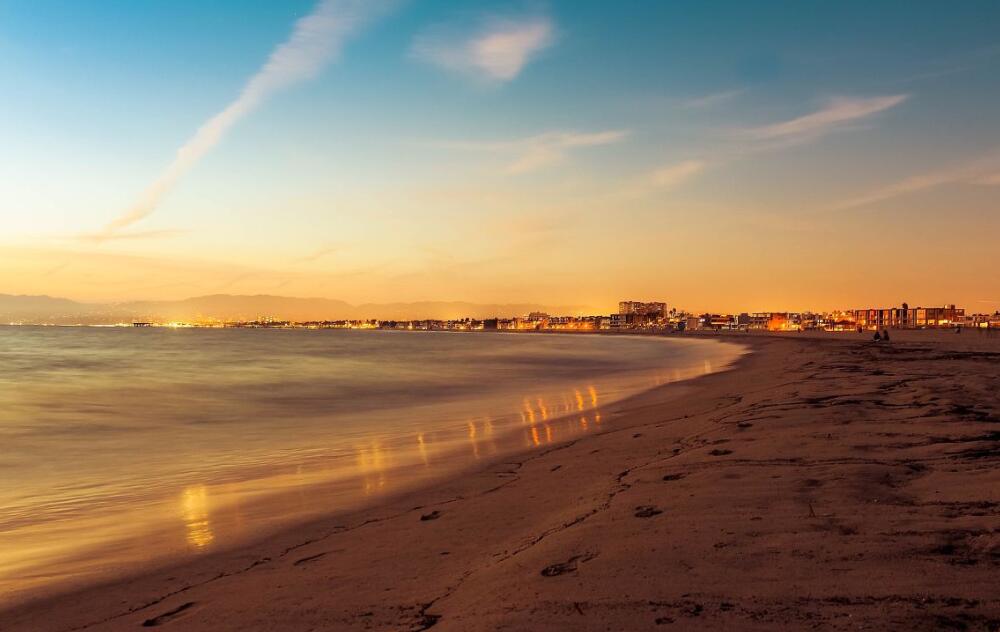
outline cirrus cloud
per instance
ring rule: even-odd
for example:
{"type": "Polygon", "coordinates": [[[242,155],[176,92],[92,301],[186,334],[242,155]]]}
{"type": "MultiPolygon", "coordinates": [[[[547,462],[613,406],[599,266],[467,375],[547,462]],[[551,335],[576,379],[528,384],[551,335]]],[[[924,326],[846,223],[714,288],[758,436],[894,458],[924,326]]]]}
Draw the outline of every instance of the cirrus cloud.
{"type": "Polygon", "coordinates": [[[832,206],[832,210],[845,210],[868,206],[898,197],[917,193],[941,186],[958,184],[963,185],[1000,186],[1000,148],[991,153],[959,166],[911,176],[851,198],[838,202],[832,206]]]}
{"type": "Polygon", "coordinates": [[[744,135],[755,140],[766,141],[788,141],[803,140],[820,136],[839,127],[871,116],[894,107],[902,103],[909,97],[905,94],[873,97],[839,97],[830,100],[826,106],[814,112],[785,121],[743,130],[744,135]]]}
{"type": "Polygon", "coordinates": [[[660,190],[671,190],[703,171],[707,165],[705,161],[698,159],[692,159],[664,166],[657,169],[652,172],[649,179],[652,186],[660,190]]]}
{"type": "Polygon", "coordinates": [[[613,144],[621,141],[628,136],[629,130],[607,130],[596,132],[557,131],[547,132],[528,137],[509,140],[489,141],[449,141],[432,143],[434,146],[450,149],[484,152],[510,156],[506,171],[512,174],[519,174],[534,171],[560,163],[575,149],[613,144]]]}
{"type": "Polygon", "coordinates": [[[96,242],[117,238],[126,238],[121,231],[152,214],[163,198],[172,190],[179,180],[216,146],[233,126],[256,109],[268,98],[277,92],[314,77],[333,59],[338,55],[347,37],[378,12],[383,10],[385,2],[381,0],[320,0],[312,12],[297,21],[289,38],[274,49],[265,63],[244,85],[238,96],[224,108],[205,122],[176,152],[173,160],[141,194],[134,204],[99,233],[85,237],[96,242]]]}
{"type": "Polygon", "coordinates": [[[518,19],[500,18],[489,18],[480,28],[470,35],[436,29],[416,37],[411,53],[415,58],[449,70],[478,77],[497,82],[507,82],[517,77],[528,63],[540,52],[554,43],[555,30],[550,18],[539,16],[518,19]]]}

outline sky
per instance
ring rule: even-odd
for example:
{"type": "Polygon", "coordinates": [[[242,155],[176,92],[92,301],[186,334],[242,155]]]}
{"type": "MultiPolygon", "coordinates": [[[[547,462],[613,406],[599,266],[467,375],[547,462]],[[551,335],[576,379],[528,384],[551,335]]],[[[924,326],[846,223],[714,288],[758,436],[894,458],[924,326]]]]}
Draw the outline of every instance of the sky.
{"type": "Polygon", "coordinates": [[[1000,307],[1000,2],[658,2],[582,0],[515,2],[448,2],[432,0],[93,0],[0,0],[0,294],[50,294],[84,301],[165,300],[220,293],[328,297],[356,303],[437,300],[579,306],[580,311],[610,311],[621,299],[662,300],[681,309],[726,311],[823,309],[956,303],[975,313],[1000,307]]]}

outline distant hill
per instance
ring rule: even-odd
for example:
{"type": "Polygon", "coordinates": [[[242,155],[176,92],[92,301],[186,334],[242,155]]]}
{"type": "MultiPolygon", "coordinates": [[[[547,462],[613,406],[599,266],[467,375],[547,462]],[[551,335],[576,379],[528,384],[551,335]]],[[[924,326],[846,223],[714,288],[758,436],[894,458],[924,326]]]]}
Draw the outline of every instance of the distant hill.
{"type": "Polygon", "coordinates": [[[152,301],[124,303],[118,306],[131,313],[144,316],[151,320],[187,321],[202,319],[239,320],[252,320],[264,317],[270,317],[289,320],[338,319],[353,318],[354,307],[343,301],[318,298],[303,298],[266,295],[232,295],[218,294],[190,298],[177,301],[152,301]]]}
{"type": "Polygon", "coordinates": [[[565,314],[579,312],[579,307],[548,307],[536,304],[479,304],[467,302],[446,302],[428,301],[408,303],[366,304],[356,306],[340,300],[262,295],[209,295],[174,301],[142,301],[118,303],[86,303],[46,296],[24,296],[0,294],[0,323],[10,322],[48,324],[111,324],[136,320],[192,322],[202,320],[251,320],[265,317],[297,321],[380,318],[401,320],[414,319],[445,319],[465,317],[481,318],[514,316],[536,311],[565,314]]]}
{"type": "Polygon", "coordinates": [[[67,299],[41,295],[37,296],[0,294],[0,323],[15,322],[89,322],[95,306],[77,302],[67,299]]]}
{"type": "Polygon", "coordinates": [[[16,295],[0,294],[0,312],[7,313],[40,311],[49,311],[72,310],[81,308],[83,304],[68,299],[52,297],[44,295],[33,296],[29,295],[16,295]]]}
{"type": "Polygon", "coordinates": [[[549,307],[537,304],[480,304],[465,302],[425,302],[374,304],[364,304],[355,308],[358,318],[375,318],[404,320],[416,318],[439,319],[447,320],[467,317],[480,318],[508,317],[527,314],[536,311],[561,314],[573,314],[579,311],[580,307],[549,307]]]}

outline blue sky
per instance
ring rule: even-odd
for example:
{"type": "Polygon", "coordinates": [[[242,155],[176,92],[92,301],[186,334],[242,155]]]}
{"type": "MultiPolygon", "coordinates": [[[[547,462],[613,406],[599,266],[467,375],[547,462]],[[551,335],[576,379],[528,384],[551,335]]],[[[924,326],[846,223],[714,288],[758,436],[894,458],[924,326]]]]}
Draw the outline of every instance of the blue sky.
{"type": "Polygon", "coordinates": [[[926,260],[873,273],[873,258],[907,259],[928,248],[977,270],[994,266],[999,175],[1000,7],[996,2],[930,3],[894,2],[531,2],[525,3],[373,2],[67,2],[0,0],[0,212],[7,227],[0,239],[0,292],[51,293],[86,299],[172,298],[218,291],[328,296],[351,301],[420,300],[536,301],[603,308],[625,295],[659,297],[694,308],[802,308],[880,303],[966,301],[971,309],[1000,309],[996,275],[955,275],[926,260]],[[200,127],[235,103],[271,55],[296,32],[298,19],[326,10],[332,49],[316,57],[316,69],[267,90],[228,119],[219,138],[198,149],[148,205],[146,194],[200,127]]]}

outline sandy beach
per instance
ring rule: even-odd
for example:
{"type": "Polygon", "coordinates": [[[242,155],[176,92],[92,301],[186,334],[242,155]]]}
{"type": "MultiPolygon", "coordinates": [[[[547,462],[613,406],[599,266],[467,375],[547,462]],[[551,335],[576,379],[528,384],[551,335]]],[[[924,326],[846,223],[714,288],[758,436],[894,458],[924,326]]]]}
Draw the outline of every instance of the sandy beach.
{"type": "Polygon", "coordinates": [[[604,432],[472,470],[459,477],[355,513],[330,516],[248,546],[98,586],[23,604],[0,614],[0,631],[131,630],[146,626],[172,630],[524,630],[807,629],[1000,630],[1000,447],[1000,338],[974,332],[894,332],[891,344],[872,344],[867,335],[721,335],[753,349],[734,369],[656,389],[608,407],[604,432]]]}

